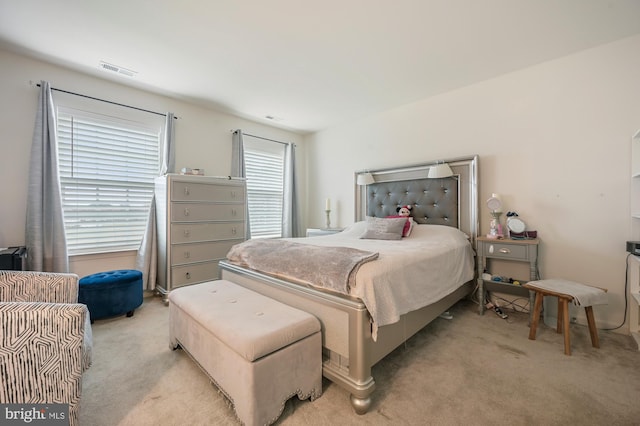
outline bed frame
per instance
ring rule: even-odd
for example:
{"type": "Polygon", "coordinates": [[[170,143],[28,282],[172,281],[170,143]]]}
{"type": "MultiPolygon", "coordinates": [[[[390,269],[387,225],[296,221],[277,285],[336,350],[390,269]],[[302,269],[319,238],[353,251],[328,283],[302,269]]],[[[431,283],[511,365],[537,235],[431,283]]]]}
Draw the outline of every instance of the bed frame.
{"type": "MultiPolygon", "coordinates": [[[[471,293],[474,287],[474,280],[465,283],[455,291],[434,304],[403,315],[398,322],[380,327],[375,342],[372,337],[370,318],[367,309],[361,300],[332,294],[316,289],[295,284],[226,262],[221,262],[220,266],[223,278],[315,315],[321,321],[323,342],[323,375],[349,392],[352,406],[358,414],[365,414],[372,404],[371,396],[375,388],[375,382],[370,371],[376,363],[457,302],[471,293]]],[[[468,234],[474,247],[478,229],[478,156],[446,160],[455,174],[450,178],[427,179],[428,170],[437,163],[431,163],[413,166],[367,171],[373,175],[375,183],[365,186],[355,186],[356,200],[356,220],[363,220],[365,216],[383,217],[395,214],[398,205],[413,205],[412,217],[419,223],[440,224],[457,227],[468,234]]]]}

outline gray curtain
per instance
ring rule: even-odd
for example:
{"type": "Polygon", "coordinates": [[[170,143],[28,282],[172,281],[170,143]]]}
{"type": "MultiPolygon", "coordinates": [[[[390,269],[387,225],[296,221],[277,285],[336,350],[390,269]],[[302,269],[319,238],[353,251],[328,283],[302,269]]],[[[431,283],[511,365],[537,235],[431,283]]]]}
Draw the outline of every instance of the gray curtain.
{"type": "MultiPolygon", "coordinates": [[[[233,131],[232,138],[232,153],[231,176],[234,177],[239,177],[246,178],[246,172],[244,158],[244,153],[243,136],[242,131],[240,129],[233,131]]],[[[248,204],[247,202],[245,211],[246,223],[246,231],[245,236],[247,240],[251,238],[250,222],[249,217],[248,204]]]]}
{"type": "Polygon", "coordinates": [[[175,161],[174,132],[175,132],[174,123],[175,118],[173,113],[169,112],[166,113],[165,132],[165,136],[161,152],[162,157],[161,162],[160,176],[170,173],[175,173],[175,161]]]}
{"type": "MultiPolygon", "coordinates": [[[[157,275],[157,258],[158,254],[157,241],[156,204],[155,194],[151,201],[147,223],[143,239],[137,253],[136,264],[136,269],[140,270],[143,274],[143,289],[150,290],[154,290],[156,285],[157,275]]],[[[174,114],[170,112],[166,113],[165,133],[165,137],[161,147],[161,164],[159,176],[175,172],[174,121],[174,114]]]]}
{"type": "Polygon", "coordinates": [[[295,165],[295,146],[292,142],[285,146],[284,183],[283,218],[282,236],[286,238],[303,236],[303,232],[301,226],[301,214],[299,206],[299,187],[295,165]]]}
{"type": "Polygon", "coordinates": [[[25,242],[28,252],[26,270],[48,272],[69,272],[69,266],[61,197],[61,189],[58,168],[58,153],[55,112],[50,84],[41,80],[38,107],[32,143],[29,171],[29,179],[27,199],[25,242]]]}
{"type": "Polygon", "coordinates": [[[244,155],[243,136],[242,131],[240,129],[233,131],[232,140],[232,155],[231,176],[236,177],[241,177],[246,178],[246,173],[244,159],[244,155]]]}

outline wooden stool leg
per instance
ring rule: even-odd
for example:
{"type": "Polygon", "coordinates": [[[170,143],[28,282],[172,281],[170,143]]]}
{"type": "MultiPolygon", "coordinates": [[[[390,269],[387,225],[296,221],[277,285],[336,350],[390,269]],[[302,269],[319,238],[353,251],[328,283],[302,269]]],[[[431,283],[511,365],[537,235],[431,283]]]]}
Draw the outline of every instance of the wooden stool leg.
{"type": "Polygon", "coordinates": [[[562,333],[563,325],[563,312],[561,298],[557,296],[557,320],[556,331],[558,334],[562,333]]]}
{"type": "Polygon", "coordinates": [[[592,306],[586,306],[585,310],[588,322],[588,324],[592,345],[592,346],[599,349],[599,341],[598,334],[593,313],[592,306]]]}
{"type": "Polygon", "coordinates": [[[529,340],[535,340],[537,331],[537,328],[539,323],[540,313],[542,305],[543,296],[541,292],[537,292],[536,291],[533,317],[530,326],[529,340]]]}
{"type": "Polygon", "coordinates": [[[562,309],[563,322],[564,344],[564,353],[567,355],[571,355],[570,338],[570,332],[569,328],[570,324],[570,319],[568,311],[568,299],[564,298],[559,298],[559,302],[561,303],[562,309]]]}

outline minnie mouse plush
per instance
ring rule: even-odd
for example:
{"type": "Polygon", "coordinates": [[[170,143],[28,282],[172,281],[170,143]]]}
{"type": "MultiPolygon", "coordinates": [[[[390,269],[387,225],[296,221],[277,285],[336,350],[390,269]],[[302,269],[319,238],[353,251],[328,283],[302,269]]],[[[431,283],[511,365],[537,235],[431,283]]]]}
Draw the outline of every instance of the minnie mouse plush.
{"type": "Polygon", "coordinates": [[[405,205],[407,206],[403,206],[397,207],[396,211],[397,211],[399,217],[410,217],[412,206],[410,205],[405,205]]]}

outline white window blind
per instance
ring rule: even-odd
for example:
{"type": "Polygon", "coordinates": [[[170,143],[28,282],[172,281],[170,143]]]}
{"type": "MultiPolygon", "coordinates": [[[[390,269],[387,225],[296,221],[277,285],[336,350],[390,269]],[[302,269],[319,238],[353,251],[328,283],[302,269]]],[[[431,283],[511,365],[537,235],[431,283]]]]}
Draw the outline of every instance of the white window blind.
{"type": "Polygon", "coordinates": [[[154,188],[154,179],[159,173],[159,149],[162,127],[80,111],[60,108],[58,114],[59,169],[62,191],[64,218],[69,255],[79,254],[133,250],[138,248],[145,229],[154,188]]]}
{"type": "Polygon", "coordinates": [[[263,141],[253,142],[245,135],[244,147],[245,151],[245,163],[247,182],[247,197],[251,234],[251,238],[276,238],[282,236],[283,185],[284,179],[284,145],[277,143],[271,143],[263,141]]]}

